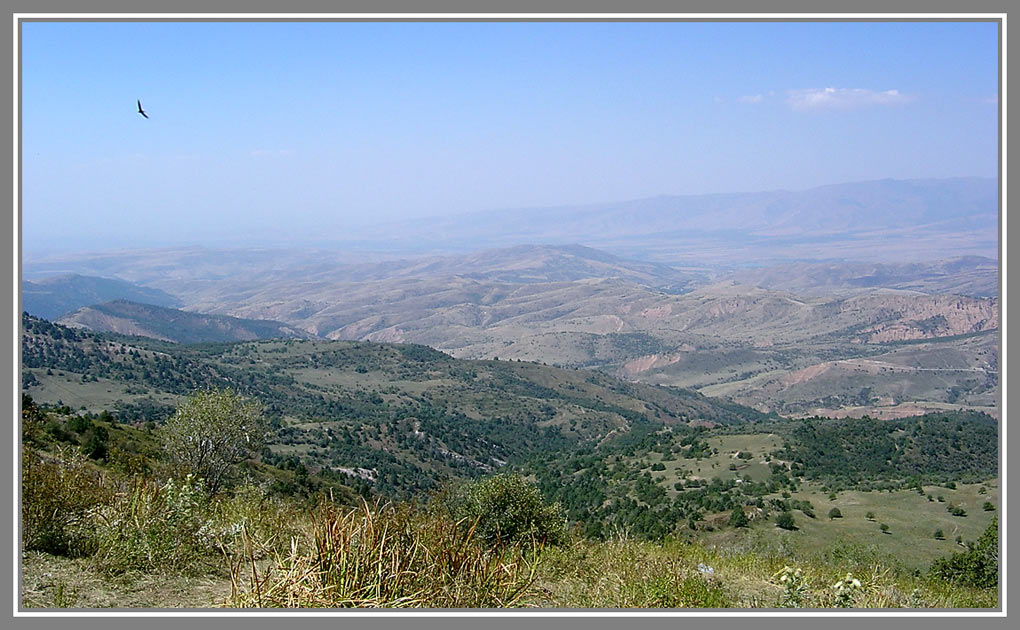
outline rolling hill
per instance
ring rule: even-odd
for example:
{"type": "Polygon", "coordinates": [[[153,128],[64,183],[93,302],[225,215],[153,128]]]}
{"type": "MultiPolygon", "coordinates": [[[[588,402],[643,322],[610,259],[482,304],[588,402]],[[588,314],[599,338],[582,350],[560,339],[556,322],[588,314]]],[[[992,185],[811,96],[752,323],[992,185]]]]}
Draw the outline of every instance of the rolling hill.
{"type": "Polygon", "coordinates": [[[202,387],[233,387],[264,402],[278,429],[270,460],[297,456],[316,472],[323,467],[364,481],[386,495],[424,492],[444,479],[482,475],[508,462],[585,443],[593,443],[646,426],[731,424],[766,418],[762,413],[685,390],[625,382],[604,374],[521,362],[460,360],[423,346],[297,339],[190,346],[72,329],[25,315],[22,321],[23,389],[39,402],[95,411],[109,410],[126,422],[166,418],[181,398],[202,387]]]}
{"type": "Polygon", "coordinates": [[[33,281],[23,280],[21,292],[22,300],[22,310],[39,317],[50,319],[54,319],[80,308],[114,300],[129,300],[167,307],[181,306],[181,301],[176,297],[161,290],[142,286],[119,279],[69,274],[52,277],[47,277],[33,281]]]}
{"type": "Polygon", "coordinates": [[[243,319],[220,315],[208,315],[121,300],[108,302],[81,308],[58,319],[58,323],[75,328],[83,328],[99,332],[107,332],[148,337],[165,341],[188,344],[210,342],[248,341],[258,339],[293,338],[309,338],[315,336],[280,322],[264,320],[243,319]]]}
{"type": "MultiPolygon", "coordinates": [[[[718,272],[629,260],[584,246],[521,246],[466,254],[344,263],[310,254],[253,252],[251,266],[240,266],[241,253],[195,257],[195,266],[167,273],[165,251],[149,259],[132,252],[129,276],[180,296],[189,312],[247,319],[282,322],[292,330],[330,339],[424,344],[460,358],[525,360],[572,367],[596,368],[629,380],[695,388],[707,394],[730,397],[762,410],[790,414],[905,414],[951,406],[997,413],[998,265],[990,259],[970,257],[919,263],[818,263],[743,270],[722,278],[718,272]]],[[[174,336],[167,316],[147,326],[118,320],[118,331],[189,340],[238,339],[230,336],[174,336]]],[[[112,256],[87,259],[107,270],[117,263],[112,256]]]]}
{"type": "Polygon", "coordinates": [[[724,278],[741,284],[811,296],[859,293],[880,288],[910,291],[927,294],[954,294],[975,297],[996,297],[999,292],[999,268],[997,260],[976,256],[966,256],[924,263],[793,263],[765,268],[740,270],[724,278]]]}

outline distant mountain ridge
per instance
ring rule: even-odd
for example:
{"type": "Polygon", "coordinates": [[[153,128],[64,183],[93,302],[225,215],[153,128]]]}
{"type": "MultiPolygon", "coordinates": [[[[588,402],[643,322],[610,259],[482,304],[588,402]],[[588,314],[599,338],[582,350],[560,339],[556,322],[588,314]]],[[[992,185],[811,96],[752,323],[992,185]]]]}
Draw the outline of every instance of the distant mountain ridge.
{"type": "Polygon", "coordinates": [[[823,186],[802,191],[776,191],[655,197],[602,204],[511,209],[418,220],[355,233],[359,240],[396,243],[413,241],[464,247],[500,247],[523,243],[578,242],[624,256],[663,261],[749,262],[758,263],[810,258],[834,258],[890,261],[979,254],[992,257],[997,250],[998,187],[996,178],[955,178],[951,179],[881,180],[823,186]]]}
{"type": "Polygon", "coordinates": [[[70,327],[84,328],[94,331],[133,335],[186,344],[192,343],[249,341],[261,339],[307,339],[316,337],[306,331],[276,321],[244,319],[220,315],[209,315],[120,300],[80,308],[60,318],[57,322],[70,327]]]}
{"type": "Polygon", "coordinates": [[[999,293],[999,265],[997,260],[976,256],[965,256],[924,263],[791,263],[767,268],[742,270],[726,276],[727,280],[767,289],[787,291],[801,295],[825,295],[856,292],[869,289],[882,288],[933,294],[955,294],[976,297],[996,297],[999,293]]]}
{"type": "Polygon", "coordinates": [[[182,304],[178,298],[161,290],[137,285],[120,279],[88,276],[76,274],[67,274],[33,281],[26,280],[22,281],[22,309],[33,315],[52,320],[82,307],[120,299],[146,303],[164,307],[176,307],[182,304]]]}

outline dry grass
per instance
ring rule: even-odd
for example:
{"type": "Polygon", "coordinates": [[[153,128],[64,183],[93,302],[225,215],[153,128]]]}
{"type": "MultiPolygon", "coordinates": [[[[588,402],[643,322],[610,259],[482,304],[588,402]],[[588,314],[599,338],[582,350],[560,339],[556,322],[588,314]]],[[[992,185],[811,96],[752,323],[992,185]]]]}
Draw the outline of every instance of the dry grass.
{"type": "Polygon", "coordinates": [[[406,505],[370,505],[364,501],[360,507],[347,510],[325,502],[312,516],[312,549],[304,553],[295,538],[287,555],[278,555],[267,569],[260,571],[254,562],[262,544],[245,533],[246,551],[232,560],[234,588],[228,605],[240,607],[418,607],[441,608],[499,608],[516,606],[529,592],[536,577],[539,549],[524,545],[487,547],[476,541],[474,528],[453,520],[438,512],[426,513],[406,505]],[[243,568],[252,571],[246,585],[242,589],[240,575],[243,568]]]}

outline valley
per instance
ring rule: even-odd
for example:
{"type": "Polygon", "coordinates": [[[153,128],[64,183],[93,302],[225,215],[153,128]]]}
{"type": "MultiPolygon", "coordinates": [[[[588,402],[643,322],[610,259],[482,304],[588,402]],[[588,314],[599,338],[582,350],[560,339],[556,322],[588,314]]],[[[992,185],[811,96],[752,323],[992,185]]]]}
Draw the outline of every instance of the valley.
{"type": "Polygon", "coordinates": [[[69,440],[80,423],[108,422],[117,445],[109,456],[113,465],[139,457],[162,466],[150,437],[192,391],[226,386],[263,401],[274,432],[269,444],[246,468],[275,480],[267,488],[284,495],[328,487],[337,495],[414,501],[510,470],[528,476],[547,499],[560,505],[575,534],[594,540],[676,540],[706,551],[722,567],[736,554],[779,555],[790,561],[864,567],[876,562],[903,575],[922,570],[982,534],[998,509],[998,421],[986,413],[955,409],[895,419],[788,419],[686,389],[624,381],[594,370],[555,367],[518,360],[458,359],[421,345],[311,339],[185,344],[70,328],[26,315],[23,320],[23,391],[54,419],[36,430],[51,440],[69,440]],[[744,513],[748,525],[733,526],[734,510],[744,513]],[[793,528],[778,524],[783,514],[793,514],[793,528]]]}
{"type": "MultiPolygon", "coordinates": [[[[994,261],[976,257],[936,261],[929,264],[806,264],[734,273],[629,260],[587,247],[526,245],[477,253],[358,263],[326,262],[316,253],[252,252],[246,264],[241,251],[222,256],[215,252],[176,273],[165,273],[161,261],[177,259],[161,251],[148,259],[140,252],[80,258],[72,264],[80,271],[112,273],[179,299],[183,312],[109,302],[66,314],[58,321],[77,326],[185,342],[290,337],[424,344],[458,358],[517,360],[597,370],[631,381],[690,388],[780,415],[870,415],[894,417],[947,408],[972,409],[995,413],[998,394],[998,267],[994,261]]],[[[47,266],[38,262],[28,268],[40,274],[47,266]]]]}
{"type": "MultiPolygon", "coordinates": [[[[241,464],[248,491],[282,505],[372,501],[418,507],[429,531],[450,501],[480,484],[521,478],[560,516],[574,546],[543,553],[542,588],[529,596],[531,605],[665,605],[655,592],[633,593],[634,585],[659,583],[619,557],[648,557],[648,570],[689,564],[698,589],[708,563],[727,579],[725,587],[691,596],[698,605],[779,603],[775,573],[791,563],[821,574],[838,569],[887,581],[874,605],[932,603],[989,602],[989,590],[950,591],[934,575],[994,530],[999,507],[1000,311],[998,262],[973,253],[919,262],[880,256],[878,261],[782,259],[824,241],[833,253],[913,239],[919,244],[939,241],[939,212],[912,197],[926,183],[900,189],[901,202],[932,223],[871,233],[861,217],[846,220],[846,234],[816,235],[799,195],[748,196],[715,223],[710,213],[735,199],[659,199],[635,204],[628,216],[615,206],[549,212],[543,233],[516,234],[529,244],[486,237],[484,216],[446,227],[447,233],[478,236],[402,249],[398,237],[379,249],[182,248],[67,255],[27,261],[22,328],[22,391],[43,410],[42,440],[88,450],[106,421],[112,447],[96,464],[116,470],[163,471],[168,464],[151,443],[175,411],[198,391],[229,388],[263,403],[272,430],[268,444],[241,464]],[[602,555],[621,566],[622,589],[597,600],[583,593],[604,587],[556,573],[562,561],[572,575],[602,555]],[[598,225],[617,225],[615,239],[585,239],[606,248],[546,242],[566,225],[580,234],[599,216],[598,225]],[[680,206],[699,217],[691,234],[654,234],[680,206]],[[751,266],[742,258],[765,243],[791,245],[751,266]],[[717,230],[737,217],[749,223],[743,233],[717,230]],[[659,249],[657,237],[682,249],[659,249]]],[[[30,555],[33,603],[48,589],[42,566],[94,583],[89,569],[30,555]]],[[[955,188],[980,224],[981,182],[956,181],[933,186],[955,188]]],[[[842,194],[888,189],[876,184],[840,189],[842,194]]],[[[814,595],[824,607],[835,601],[821,589],[814,595]]],[[[254,572],[277,566],[263,558],[254,572]]]]}
{"type": "Polygon", "coordinates": [[[764,615],[850,616],[1005,616],[1007,481],[1006,12],[941,14],[613,13],[358,14],[14,13],[13,347],[14,616],[144,615],[147,608],[205,617],[205,607],[284,616],[365,616],[364,609],[429,609],[432,616],[526,613],[690,617],[759,609],[764,615]]]}

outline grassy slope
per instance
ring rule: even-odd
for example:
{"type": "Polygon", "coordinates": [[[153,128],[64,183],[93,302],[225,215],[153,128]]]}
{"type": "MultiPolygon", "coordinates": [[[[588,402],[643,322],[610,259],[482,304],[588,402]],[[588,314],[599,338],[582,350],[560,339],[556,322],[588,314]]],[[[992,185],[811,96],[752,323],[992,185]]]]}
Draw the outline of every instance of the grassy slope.
{"type": "MultiPolygon", "coordinates": [[[[998,482],[993,479],[981,484],[958,484],[956,490],[938,486],[925,486],[925,496],[909,489],[884,492],[841,491],[833,501],[818,483],[805,483],[788,498],[792,500],[807,500],[812,504],[816,518],[812,519],[794,509],[798,531],[790,532],[776,528],[773,522],[755,523],[748,529],[736,529],[725,526],[729,513],[706,515],[706,521],[713,524],[714,531],[698,531],[695,538],[709,546],[721,549],[780,549],[801,557],[823,556],[842,544],[856,545],[869,550],[878,558],[891,558],[909,568],[926,568],[934,559],[962,549],[954,540],[961,535],[965,541],[977,540],[996,512],[986,512],[981,508],[986,501],[999,506],[998,482]],[[966,517],[955,517],[946,510],[949,504],[961,506],[968,512],[966,517]],[[827,515],[832,507],[839,508],[844,518],[830,520],[827,515]],[[935,540],[933,534],[936,529],[942,529],[946,540],[935,540]],[[889,524],[889,534],[883,534],[879,528],[881,523],[889,524]],[[875,514],[874,522],[864,517],[869,511],[875,514]],[[978,494],[982,486],[987,488],[986,494],[978,494]],[[763,543],[763,538],[771,538],[774,542],[763,543]],[[937,500],[928,501],[929,494],[937,500]],[[937,501],[941,495],[946,502],[937,501]]],[[[781,445],[782,438],[774,434],[741,434],[710,437],[706,441],[720,452],[701,459],[679,458],[663,462],[660,454],[654,452],[639,459],[648,465],[640,470],[651,472],[671,497],[678,493],[673,487],[676,481],[690,477],[731,479],[740,478],[766,480],[770,472],[762,457],[781,445]],[[749,452],[754,456],[749,460],[738,459],[735,454],[741,451],[749,452]],[[651,464],[663,463],[665,471],[651,471],[651,464]],[[735,464],[738,470],[730,470],[730,464],[735,464]]],[[[782,498],[777,492],[765,498],[782,498]]]]}
{"type": "Polygon", "coordinates": [[[675,423],[698,420],[733,424],[761,414],[737,406],[718,403],[692,392],[623,382],[603,374],[519,362],[458,360],[421,346],[314,340],[293,340],[183,346],[136,338],[75,333],[69,338],[62,327],[36,323],[22,341],[33,382],[26,391],[41,403],[62,403],[74,409],[118,411],[123,404],[158,406],[165,415],[188,392],[205,387],[234,387],[265,402],[284,427],[272,448],[280,456],[298,455],[312,468],[369,469],[385,484],[384,493],[419,493],[448,478],[477,476],[519,456],[605,438],[608,434],[624,432],[636,421],[675,423]]]}

